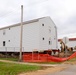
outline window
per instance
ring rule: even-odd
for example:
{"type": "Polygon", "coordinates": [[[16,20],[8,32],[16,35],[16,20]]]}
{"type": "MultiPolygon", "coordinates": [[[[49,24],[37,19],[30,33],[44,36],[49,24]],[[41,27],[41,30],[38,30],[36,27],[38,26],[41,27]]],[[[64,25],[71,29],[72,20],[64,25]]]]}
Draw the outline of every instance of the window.
{"type": "Polygon", "coordinates": [[[5,46],[5,41],[3,41],[3,46],[5,46]]]}
{"type": "Polygon", "coordinates": [[[43,40],[45,39],[43,38],[42,38],[43,40]]]}
{"type": "Polygon", "coordinates": [[[49,44],[50,46],[50,42],[49,40],[49,44]]]}
{"type": "Polygon", "coordinates": [[[44,24],[41,25],[44,26],[44,24]]]}
{"type": "Polygon", "coordinates": [[[10,40],[7,41],[10,42],[10,40]]]}

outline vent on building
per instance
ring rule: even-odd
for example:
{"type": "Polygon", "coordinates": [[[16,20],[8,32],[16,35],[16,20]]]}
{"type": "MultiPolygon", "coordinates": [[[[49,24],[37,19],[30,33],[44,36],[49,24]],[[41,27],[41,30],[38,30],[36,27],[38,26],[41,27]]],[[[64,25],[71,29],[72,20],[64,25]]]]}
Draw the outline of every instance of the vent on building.
{"type": "Polygon", "coordinates": [[[44,24],[41,25],[44,26],[44,24]]]}
{"type": "Polygon", "coordinates": [[[51,44],[49,40],[49,46],[51,44]]]}

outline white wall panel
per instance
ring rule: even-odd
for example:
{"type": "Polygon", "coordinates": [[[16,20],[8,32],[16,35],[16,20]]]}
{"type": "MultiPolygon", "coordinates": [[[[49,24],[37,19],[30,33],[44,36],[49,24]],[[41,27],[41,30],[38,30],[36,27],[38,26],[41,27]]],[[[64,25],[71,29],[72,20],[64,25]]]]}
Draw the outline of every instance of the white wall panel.
{"type": "MultiPolygon", "coordinates": [[[[23,51],[28,52],[35,50],[41,50],[56,49],[57,47],[57,40],[56,29],[55,25],[52,20],[48,17],[43,18],[39,19],[39,21],[30,23],[23,25],[23,45],[22,43],[23,47],[23,51]],[[49,27],[51,30],[51,32],[49,32],[49,27]],[[49,39],[51,43],[49,46],[49,39]],[[44,24],[44,26],[41,25],[44,24]],[[44,37],[44,41],[43,39],[44,37]]],[[[20,43],[20,26],[13,26],[12,28],[11,26],[9,30],[9,27],[8,27],[4,29],[0,30],[0,47],[6,48],[5,49],[6,49],[7,46],[7,51],[11,52],[15,51],[13,52],[18,52],[19,51],[20,43]],[[5,47],[3,47],[3,41],[5,41],[5,45],[6,43],[5,47]],[[3,35],[3,31],[5,31],[5,35],[3,35]]],[[[1,48],[0,51],[3,51],[4,49],[3,50],[1,48]]]]}

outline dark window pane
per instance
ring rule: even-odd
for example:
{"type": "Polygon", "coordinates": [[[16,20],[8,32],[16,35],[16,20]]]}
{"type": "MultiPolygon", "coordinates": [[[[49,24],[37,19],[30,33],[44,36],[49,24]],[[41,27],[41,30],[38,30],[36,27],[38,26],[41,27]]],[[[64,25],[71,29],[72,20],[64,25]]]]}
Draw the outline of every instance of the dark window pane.
{"type": "Polygon", "coordinates": [[[50,42],[49,40],[49,44],[50,46],[50,42]]]}
{"type": "Polygon", "coordinates": [[[5,41],[3,41],[3,46],[5,46],[5,41]]]}
{"type": "Polygon", "coordinates": [[[43,40],[45,39],[43,38],[42,38],[43,40]]]}
{"type": "Polygon", "coordinates": [[[41,25],[44,26],[44,24],[41,25]]]}

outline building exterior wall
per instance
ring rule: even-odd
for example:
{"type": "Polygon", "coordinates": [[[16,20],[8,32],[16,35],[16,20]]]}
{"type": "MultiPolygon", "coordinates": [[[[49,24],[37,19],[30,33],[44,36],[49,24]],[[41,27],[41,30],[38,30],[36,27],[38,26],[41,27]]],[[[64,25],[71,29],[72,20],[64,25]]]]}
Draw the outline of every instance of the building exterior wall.
{"type": "MultiPolygon", "coordinates": [[[[9,28],[1,30],[0,31],[0,48],[4,47],[3,48],[2,50],[1,48],[2,51],[5,50],[6,46],[7,47],[9,48],[9,52],[13,50],[11,49],[15,48],[13,47],[18,48],[19,46],[20,40],[19,42],[20,38],[20,34],[19,30],[20,32],[20,27],[18,25],[17,27],[13,27],[9,29],[9,28]],[[3,41],[5,41],[5,46],[3,46],[3,41]],[[5,34],[2,33],[6,32],[5,33],[5,34]]],[[[16,50],[17,50],[17,49],[16,48],[16,50]]]]}
{"type": "Polygon", "coordinates": [[[43,49],[47,49],[45,50],[50,49],[57,49],[57,29],[55,25],[51,19],[52,18],[47,17],[49,18],[45,18],[39,21],[41,23],[40,34],[41,32],[40,37],[40,38],[44,38],[44,40],[42,39],[40,39],[41,43],[40,42],[41,46],[40,44],[42,50],[43,49]],[[41,25],[44,24],[44,26],[41,25]]]}
{"type": "Polygon", "coordinates": [[[53,21],[49,21],[50,23],[51,26],[52,24],[51,29],[51,36],[49,33],[49,35],[51,39],[52,48],[51,46],[52,49],[57,49],[58,48],[57,39],[57,28],[55,24],[54,25],[53,21]]]}
{"type": "Polygon", "coordinates": [[[74,41],[69,41],[67,45],[70,47],[73,47],[73,49],[76,45],[76,40],[74,41]]]}
{"type": "MultiPolygon", "coordinates": [[[[22,46],[23,44],[23,51],[26,52],[31,52],[35,50],[41,51],[41,50],[56,49],[57,49],[57,29],[55,25],[52,20],[48,17],[44,17],[46,18],[42,18],[37,21],[38,22],[33,22],[26,24],[23,25],[23,39],[22,42],[23,40],[22,46]]],[[[9,27],[2,29],[0,29],[0,51],[6,51],[7,50],[9,52],[19,52],[20,42],[20,25],[18,26],[9,27]],[[5,42],[5,46],[3,46],[3,42],[5,42]]]]}
{"type": "MultiPolygon", "coordinates": [[[[69,47],[73,47],[73,50],[76,45],[76,40],[69,40],[67,44],[65,44],[69,47]]],[[[58,41],[58,49],[60,49],[61,43],[60,45],[60,41],[58,41]]],[[[70,38],[68,39],[72,39],[74,38],[70,38]]]]}
{"type": "Polygon", "coordinates": [[[33,23],[26,25],[23,26],[23,46],[25,51],[29,52],[30,51],[34,51],[32,50],[38,49],[39,51],[39,36],[40,38],[39,34],[40,36],[39,29],[39,22],[34,22],[36,23],[33,23]]]}

